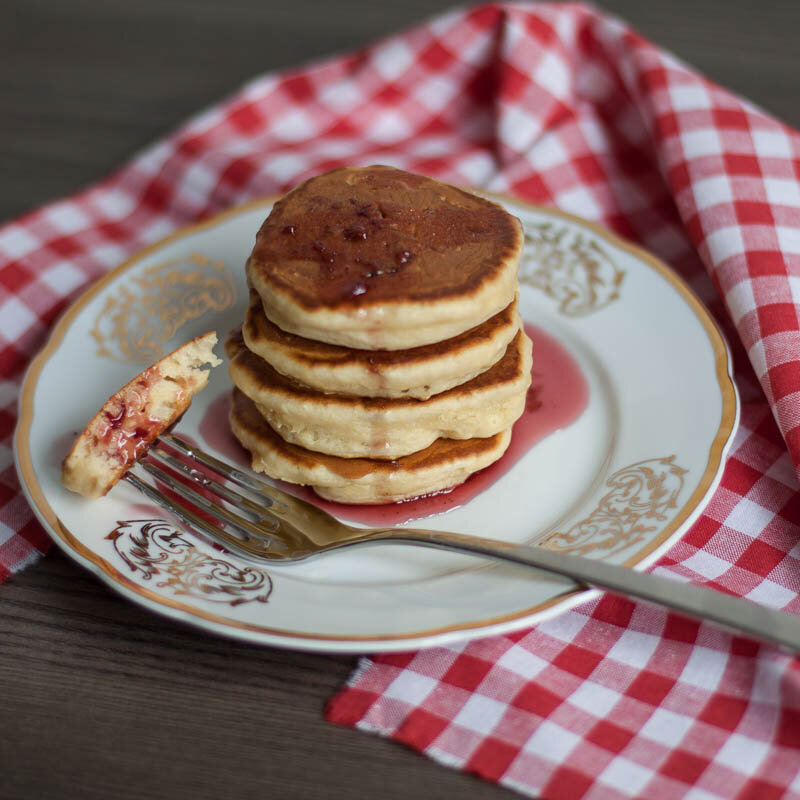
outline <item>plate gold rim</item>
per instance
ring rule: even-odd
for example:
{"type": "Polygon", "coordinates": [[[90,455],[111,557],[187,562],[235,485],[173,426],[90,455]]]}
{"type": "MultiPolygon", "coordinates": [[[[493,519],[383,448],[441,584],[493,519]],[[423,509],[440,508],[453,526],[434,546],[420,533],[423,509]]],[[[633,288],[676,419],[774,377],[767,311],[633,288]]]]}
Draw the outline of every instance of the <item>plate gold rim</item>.
{"type": "MultiPolygon", "coordinates": [[[[195,223],[182,227],[133,255],[87,288],[66,311],[55,325],[46,344],[32,361],[24,377],[19,397],[19,416],[14,439],[14,448],[22,487],[36,515],[62,550],[80,562],[86,561],[94,572],[114,589],[123,588],[157,606],[166,615],[202,627],[204,622],[214,623],[226,629],[225,633],[243,638],[246,632],[301,642],[375,644],[427,639],[458,631],[486,629],[516,620],[523,620],[583,595],[590,595],[591,589],[571,589],[532,607],[487,619],[413,632],[364,636],[356,635],[309,634],[234,620],[155,593],[132,580],[79,541],[60,520],[48,502],[33,470],[29,439],[33,418],[33,399],[41,372],[63,340],[74,319],[99,292],[150,254],[177,240],[214,227],[233,217],[275,202],[275,195],[255,199],[195,223]]],[[[479,192],[499,201],[520,205],[534,212],[562,218],[592,231],[601,239],[647,264],[675,289],[699,320],[712,346],[717,381],[722,397],[722,410],[719,427],[710,447],[705,470],[695,490],[658,537],[624,562],[626,566],[634,567],[647,561],[697,509],[700,502],[720,473],[726,448],[732,440],[739,413],[738,394],[730,371],[731,361],[729,351],[718,325],[693,291],[673,270],[652,254],[595,223],[559,209],[533,204],[512,196],[486,192],[479,192]]],[[[263,644],[276,644],[264,639],[263,644]]]]}

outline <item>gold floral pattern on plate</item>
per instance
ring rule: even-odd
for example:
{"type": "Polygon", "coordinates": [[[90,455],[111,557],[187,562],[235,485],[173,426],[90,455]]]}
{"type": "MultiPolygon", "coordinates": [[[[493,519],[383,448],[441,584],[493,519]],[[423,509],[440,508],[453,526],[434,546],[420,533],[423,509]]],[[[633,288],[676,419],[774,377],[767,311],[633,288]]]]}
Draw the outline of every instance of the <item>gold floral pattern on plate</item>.
{"type": "Polygon", "coordinates": [[[164,356],[164,345],[188,322],[199,318],[208,313],[220,313],[234,305],[236,298],[235,282],[229,270],[222,262],[214,261],[199,253],[193,253],[187,257],[171,260],[145,268],[135,276],[108,294],[90,332],[98,345],[97,355],[124,362],[150,363],[164,356]]]}
{"type": "Polygon", "coordinates": [[[600,310],[619,298],[619,290],[625,275],[598,240],[572,226],[550,221],[546,222],[525,221],[524,226],[525,249],[520,268],[520,282],[543,291],[559,303],[558,311],[571,317],[583,316],[600,310]]]}
{"type": "Polygon", "coordinates": [[[652,534],[657,533],[670,518],[670,512],[678,508],[677,499],[683,487],[686,470],[675,464],[675,455],[643,460],[616,471],[607,479],[606,484],[610,489],[589,516],[575,524],[565,532],[556,532],[549,535],[543,544],[550,550],[585,555],[593,551],[602,551],[605,557],[630,546],[644,542],[652,534]]]}
{"type": "Polygon", "coordinates": [[[156,587],[169,589],[176,595],[187,596],[235,606],[252,601],[266,603],[272,591],[272,580],[267,573],[254,567],[237,565],[219,556],[210,554],[200,549],[180,530],[162,519],[122,520],[106,538],[112,541],[116,551],[133,572],[141,573],[144,581],[161,575],[156,587]]]}

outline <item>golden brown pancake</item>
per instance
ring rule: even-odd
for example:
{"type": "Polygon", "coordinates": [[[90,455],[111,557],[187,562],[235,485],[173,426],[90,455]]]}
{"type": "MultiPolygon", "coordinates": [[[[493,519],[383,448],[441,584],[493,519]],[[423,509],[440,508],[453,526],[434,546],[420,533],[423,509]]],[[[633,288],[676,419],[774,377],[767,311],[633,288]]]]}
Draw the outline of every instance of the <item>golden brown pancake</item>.
{"type": "Polygon", "coordinates": [[[248,281],[261,297],[266,316],[281,329],[311,339],[363,349],[393,350],[417,347],[448,339],[477,326],[511,304],[517,290],[517,270],[523,242],[521,223],[495,203],[433,179],[384,166],[341,168],[310,179],[279,200],[260,229],[247,268],[248,281]]]}
{"type": "Polygon", "coordinates": [[[283,375],[321,392],[377,397],[408,397],[426,399],[470,380],[496,363],[502,356],[521,324],[516,301],[482,324],[449,340],[407,350],[360,350],[308,339],[283,331],[266,318],[258,294],[252,291],[250,305],[241,331],[247,348],[262,358],[283,375]]]}
{"type": "Polygon", "coordinates": [[[147,450],[152,441],[176,420],[188,408],[194,395],[206,386],[209,375],[206,365],[216,366],[222,362],[211,352],[218,336],[212,331],[186,343],[145,370],[109,398],[75,442],[62,467],[62,483],[66,488],[90,498],[103,496],[147,450]]]}
{"type": "Polygon", "coordinates": [[[313,487],[322,497],[339,502],[371,504],[394,502],[450,488],[461,483],[471,474],[489,465],[501,457],[510,442],[510,430],[505,430],[487,438],[454,440],[439,439],[423,450],[393,461],[365,459],[345,459],[313,452],[288,443],[269,426],[250,399],[234,388],[230,420],[235,435],[252,456],[252,469],[278,479],[313,487]]]}
{"type": "Polygon", "coordinates": [[[511,426],[524,410],[526,393],[531,381],[531,342],[520,329],[497,364],[470,381],[423,401],[407,398],[371,398],[319,392],[281,375],[265,361],[248,350],[239,334],[229,336],[225,349],[230,359],[229,374],[234,384],[254,401],[267,422],[288,442],[315,451],[348,458],[397,458],[425,448],[439,438],[465,439],[491,436],[511,426]]]}

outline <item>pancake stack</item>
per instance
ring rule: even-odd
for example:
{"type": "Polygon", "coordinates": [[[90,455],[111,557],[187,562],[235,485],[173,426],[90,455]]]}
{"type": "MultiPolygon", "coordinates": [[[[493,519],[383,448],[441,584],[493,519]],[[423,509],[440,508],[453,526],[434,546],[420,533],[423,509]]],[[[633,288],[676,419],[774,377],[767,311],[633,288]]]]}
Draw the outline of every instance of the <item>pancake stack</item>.
{"type": "Polygon", "coordinates": [[[523,239],[519,221],[494,203],[429,178],[388,167],[341,168],[302,183],[277,203],[260,229],[246,268],[252,297],[242,328],[232,333],[226,344],[234,390],[230,421],[235,436],[251,452],[253,469],[285,481],[312,486],[323,498],[348,503],[391,503],[451,488],[499,458],[508,447],[513,423],[522,413],[531,379],[531,343],[522,329],[517,304],[517,271],[523,239]]]}

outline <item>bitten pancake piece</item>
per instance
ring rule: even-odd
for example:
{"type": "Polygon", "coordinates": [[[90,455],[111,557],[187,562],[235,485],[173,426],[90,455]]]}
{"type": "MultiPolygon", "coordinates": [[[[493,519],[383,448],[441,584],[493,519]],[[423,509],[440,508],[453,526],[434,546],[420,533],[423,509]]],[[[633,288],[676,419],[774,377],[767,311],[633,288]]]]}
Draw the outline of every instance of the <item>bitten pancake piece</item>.
{"type": "Polygon", "coordinates": [[[517,291],[517,271],[524,238],[520,222],[496,203],[433,179],[385,166],[341,168],[310,179],[279,200],[257,234],[255,246],[247,263],[247,278],[261,298],[266,316],[282,330],[310,339],[362,349],[395,350],[417,347],[452,338],[478,325],[510,305],[517,291]]]}
{"type": "Polygon", "coordinates": [[[365,459],[345,459],[313,452],[288,443],[269,426],[250,399],[235,388],[230,418],[231,427],[235,435],[252,456],[252,469],[278,479],[297,484],[309,485],[323,498],[344,503],[373,504],[395,502],[451,488],[461,483],[473,473],[488,466],[500,458],[507,448],[511,437],[510,428],[487,438],[454,440],[441,438],[423,450],[393,461],[365,459]]]}
{"type": "Polygon", "coordinates": [[[408,397],[426,399],[470,380],[491,367],[503,356],[507,346],[522,325],[516,300],[485,322],[451,339],[438,343],[406,350],[360,350],[311,340],[283,331],[266,318],[258,293],[251,292],[250,306],[241,332],[248,349],[265,360],[281,374],[322,392],[356,395],[368,397],[408,397]]]}
{"type": "Polygon", "coordinates": [[[147,449],[151,442],[177,419],[188,408],[194,395],[206,386],[209,374],[206,365],[216,366],[222,362],[211,350],[217,341],[216,333],[210,332],[183,345],[148,368],[110,397],[76,440],[62,467],[62,483],[66,488],[90,498],[104,496],[147,449]]]}
{"type": "Polygon", "coordinates": [[[253,400],[267,421],[286,441],[311,450],[347,458],[397,458],[425,448],[439,438],[465,439],[491,436],[511,426],[522,413],[531,379],[531,342],[521,329],[508,346],[504,355],[495,365],[468,382],[423,401],[409,398],[368,398],[319,392],[282,376],[265,361],[247,349],[240,335],[230,335],[226,343],[226,351],[230,359],[229,373],[234,384],[253,400]]]}

